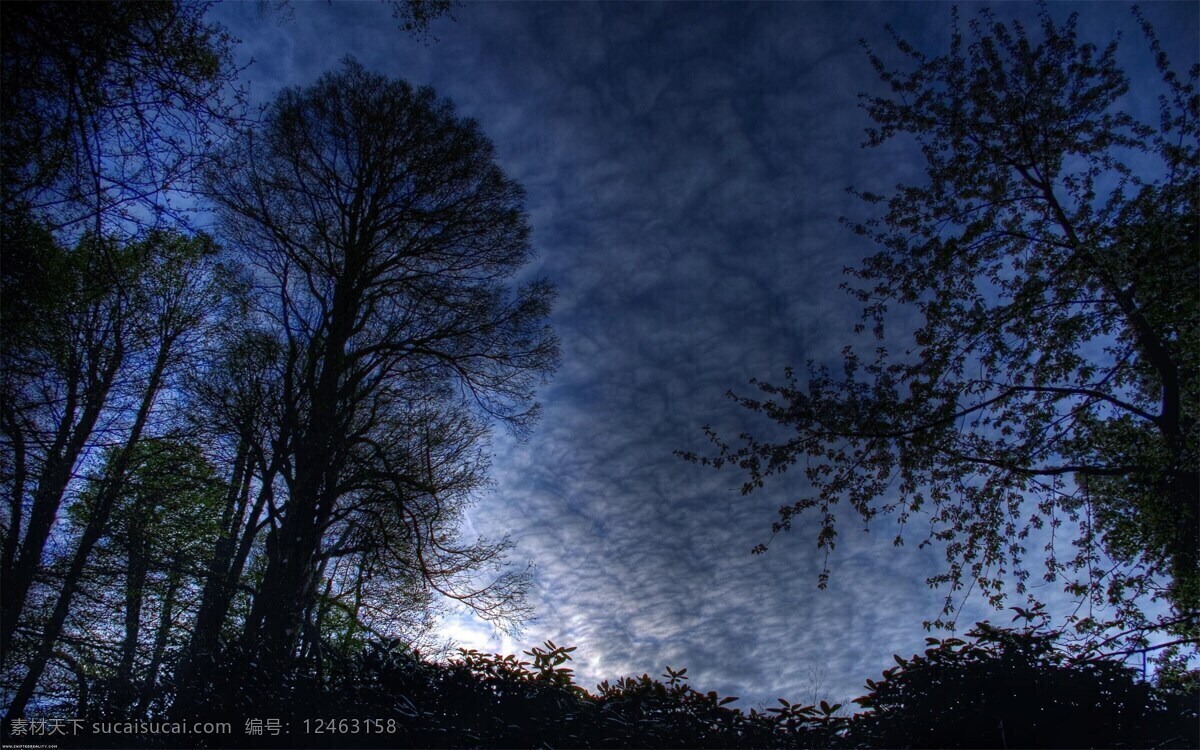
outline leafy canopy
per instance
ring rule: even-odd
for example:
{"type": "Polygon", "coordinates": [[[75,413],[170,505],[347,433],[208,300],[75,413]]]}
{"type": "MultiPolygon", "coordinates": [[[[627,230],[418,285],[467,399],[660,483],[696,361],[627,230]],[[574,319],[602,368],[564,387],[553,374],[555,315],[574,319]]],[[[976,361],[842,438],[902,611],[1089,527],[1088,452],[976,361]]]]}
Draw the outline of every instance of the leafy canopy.
{"type": "Polygon", "coordinates": [[[1196,93],[1197,66],[1183,76],[1173,71],[1150,26],[1141,19],[1160,74],[1159,121],[1141,122],[1123,108],[1132,87],[1118,64],[1116,42],[1101,49],[1077,39],[1075,15],[1060,24],[1043,7],[1036,30],[997,20],[985,9],[961,31],[956,13],[949,53],[929,57],[902,39],[895,40],[908,69],[894,70],[869,48],[871,62],[891,93],[862,99],[873,122],[868,147],[905,135],[921,148],[927,181],[898,187],[891,196],[859,194],[881,214],[873,220],[843,222],[880,246],[844,286],[865,306],[860,330],[870,327],[880,343],[871,357],[847,347],[841,375],[811,364],[807,384],[789,369],[782,384],[757,383],[761,397],[731,396],[738,404],[785,427],[786,439],[769,442],[744,433],[732,444],[709,428],[717,455],[684,457],[716,467],[732,465],[746,472],[745,494],[799,464],[808,483],[801,498],[781,508],[773,531],[788,530],[799,513],[814,507],[821,516],[818,545],[828,553],[836,544],[836,506],[845,502],[864,520],[891,513],[903,524],[918,513],[928,516],[929,530],[920,543],[944,546],[948,568],[929,582],[950,585],[945,612],[954,609],[954,592],[973,584],[999,607],[1014,582],[1017,593],[1026,595],[1030,553],[1045,545],[1045,579],[1066,578],[1068,590],[1086,603],[1071,620],[1086,635],[1117,625],[1138,637],[1148,629],[1168,627],[1194,635],[1200,599],[1197,436],[1200,287],[1197,283],[1200,100],[1196,93]],[[889,306],[914,307],[922,319],[906,345],[889,328],[889,306]],[[1174,611],[1152,623],[1146,611],[1154,600],[1166,600],[1174,611]]]}

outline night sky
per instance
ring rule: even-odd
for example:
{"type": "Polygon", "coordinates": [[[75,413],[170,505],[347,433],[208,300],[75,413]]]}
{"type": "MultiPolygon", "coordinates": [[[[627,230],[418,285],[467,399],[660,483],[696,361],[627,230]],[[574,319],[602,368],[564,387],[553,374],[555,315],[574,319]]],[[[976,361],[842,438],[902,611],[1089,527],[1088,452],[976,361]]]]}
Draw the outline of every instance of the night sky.
{"type": "MultiPolygon", "coordinates": [[[[252,101],[268,102],[283,85],[308,85],[349,53],[371,70],[434,87],[494,140],[501,166],[525,187],[538,257],[526,273],[551,278],[560,294],[551,320],[563,344],[563,366],[539,395],[545,415],[525,443],[499,432],[494,437],[493,487],[470,513],[466,533],[513,537],[515,564],[533,563],[535,619],[514,639],[467,615],[446,617],[444,632],[466,646],[512,654],[546,639],[575,647],[577,681],[589,688],[602,679],[687,666],[694,687],[739,696],[742,707],[813,696],[842,700],[862,694],[863,681],[924,646],[922,621],[938,616],[945,593],[923,584],[943,564],[939,550],[893,547],[895,519],[878,518],[869,529],[843,509],[829,588],[818,592],[815,518],[806,518],[760,557],[749,550],[768,539],[776,508],[800,495],[804,487],[777,482],[743,498],[740,474],[691,465],[672,455],[674,450],[706,451],[706,423],[732,438],[742,429],[764,427],[723,397],[727,388],[750,394],[748,379],[781,380],[784,366],[836,362],[858,319],[858,305],[838,289],[844,271],[874,249],[837,223],[840,216],[864,217],[866,209],[846,187],[887,193],[897,184],[922,180],[921,163],[903,140],[870,152],[861,148],[867,121],[856,94],[879,89],[859,38],[891,55],[887,24],[928,53],[948,48],[951,6],[944,4],[465,4],[434,24],[427,44],[405,35],[382,3],[295,3],[293,17],[263,16],[261,3],[218,4],[209,17],[232,29],[252,101]]],[[[1140,31],[1125,4],[1051,5],[1056,19],[1080,11],[1080,37],[1104,46],[1119,30],[1134,91],[1127,98],[1130,111],[1149,114],[1155,101],[1137,82],[1155,75],[1140,31]]],[[[1200,3],[1150,4],[1144,9],[1180,70],[1200,59],[1200,3]]],[[[969,601],[958,622],[1010,618],[969,601]]],[[[1034,22],[1036,5],[998,5],[999,15],[1034,22]]],[[[1034,591],[1065,606],[1053,584],[1034,591]]]]}

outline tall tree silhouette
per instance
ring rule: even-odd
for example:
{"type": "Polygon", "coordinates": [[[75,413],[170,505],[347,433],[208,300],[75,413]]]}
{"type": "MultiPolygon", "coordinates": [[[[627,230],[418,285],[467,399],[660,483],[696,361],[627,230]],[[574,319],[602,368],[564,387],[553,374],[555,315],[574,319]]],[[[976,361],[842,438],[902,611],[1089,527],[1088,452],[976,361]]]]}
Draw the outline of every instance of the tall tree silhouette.
{"type": "Polygon", "coordinates": [[[806,385],[789,370],[782,385],[759,383],[761,398],[733,397],[740,405],[789,429],[788,440],[729,443],[710,431],[718,454],[692,460],[746,470],[745,493],[799,464],[812,492],[780,510],[776,533],[810,507],[821,514],[819,547],[834,548],[834,505],[847,501],[864,520],[889,512],[902,520],[927,512],[932,527],[924,541],[944,545],[949,569],[931,581],[958,591],[971,581],[996,604],[1004,600],[1009,573],[1021,595],[1029,572],[1026,546],[1036,529],[1074,523],[1079,545],[1070,556],[1047,555],[1048,577],[1066,576],[1069,591],[1089,604],[1074,621],[1086,633],[1099,634],[1112,625],[1137,640],[1148,628],[1171,628],[1195,638],[1200,604],[1200,488],[1197,415],[1200,404],[1200,288],[1197,284],[1200,180],[1198,69],[1174,73],[1148,24],[1143,24],[1160,73],[1161,106],[1157,123],[1141,123],[1120,107],[1132,84],[1116,63],[1116,43],[1101,50],[1077,40],[1074,15],[1060,26],[1043,7],[1037,37],[982,12],[964,35],[955,24],[949,55],[929,56],[898,39],[911,68],[895,72],[875,53],[870,59],[892,94],[863,100],[876,125],[867,135],[873,147],[902,134],[914,137],[926,160],[927,183],[900,187],[892,196],[862,195],[883,210],[882,220],[847,223],[883,248],[851,274],[863,285],[849,289],[865,306],[863,321],[883,341],[888,305],[915,305],[924,319],[900,354],[889,337],[868,359],[847,350],[844,378],[814,367],[806,385]],[[1168,599],[1174,611],[1156,620],[1148,614],[1152,600],[1168,599]]]}
{"type": "MultiPolygon", "coordinates": [[[[278,336],[282,352],[281,414],[276,443],[283,486],[266,538],[264,575],[245,626],[247,645],[270,662],[289,663],[297,648],[303,619],[316,600],[322,561],[349,549],[329,537],[336,526],[341,539],[355,536],[344,528],[356,512],[381,518],[392,509],[427,583],[441,586],[438,557],[488,561],[501,551],[497,546],[457,545],[447,532],[448,508],[431,515],[420,510],[447,501],[437,472],[439,445],[468,438],[476,460],[482,459],[475,419],[495,419],[520,432],[536,418],[533,389],[555,366],[558,344],[545,322],[553,290],[544,280],[513,288],[509,280],[531,255],[522,190],[495,165],[493,148],[473,121],[462,119],[431,91],[371,74],[351,60],[310,87],[284,91],[270,108],[263,127],[244,136],[209,185],[227,237],[253,267],[258,291],[252,303],[254,315],[278,336]],[[435,426],[456,403],[470,404],[470,417],[435,426]]],[[[520,606],[521,576],[501,576],[493,585],[457,592],[463,600],[499,617],[520,606]]]]}

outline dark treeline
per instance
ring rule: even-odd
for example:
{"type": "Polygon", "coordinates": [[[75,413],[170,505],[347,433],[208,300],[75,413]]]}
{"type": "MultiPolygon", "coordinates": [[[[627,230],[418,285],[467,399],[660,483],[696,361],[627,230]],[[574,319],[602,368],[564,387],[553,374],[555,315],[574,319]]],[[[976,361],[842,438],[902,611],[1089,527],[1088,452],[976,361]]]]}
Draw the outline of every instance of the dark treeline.
{"type": "MultiPolygon", "coordinates": [[[[930,640],[925,653],[901,658],[877,680],[867,680],[867,694],[854,701],[863,711],[852,715],[842,704],[778,702],[772,707],[747,711],[728,705],[737,699],[692,688],[685,668],[604,682],[590,692],[573,683],[569,649],[550,642],[526,652],[528,659],[466,651],[447,662],[431,662],[398,640],[375,639],[353,654],[329,650],[321,677],[296,671],[282,681],[246,661],[233,659],[209,681],[205,710],[184,722],[113,713],[88,715],[55,740],[64,747],[469,747],[766,748],[943,747],[1194,747],[1198,739],[1195,693],[1179,685],[1158,688],[1136,678],[1133,670],[1112,661],[1073,662],[1039,612],[1021,612],[1026,624],[1017,630],[980,623],[963,639],[930,640]]],[[[30,739],[38,719],[20,719],[21,738],[30,739]]]]}
{"type": "MultiPolygon", "coordinates": [[[[58,738],[61,744],[157,745],[748,746],[1195,744],[1194,677],[1184,661],[1166,662],[1153,688],[1113,661],[1066,652],[1035,611],[1023,631],[980,627],[972,641],[934,641],[924,656],[899,661],[858,703],[866,712],[851,718],[843,706],[790,704],[747,714],[687,685],[686,670],[601,684],[592,694],[573,684],[565,648],[533,649],[531,662],[467,652],[447,662],[422,657],[440,604],[458,601],[500,626],[525,618],[528,573],[506,565],[507,540],[463,539],[457,521],[488,480],[488,439],[492,428],[524,433],[538,418],[535,390],[557,367],[558,343],[547,322],[554,289],[546,280],[515,281],[533,254],[522,188],[503,174],[481,129],[430,90],[371,73],[350,59],[308,88],[284,90],[257,120],[246,117],[228,37],[196,3],[4,3],[3,13],[3,237],[0,414],[4,508],[0,546],[0,676],[5,738],[16,741],[49,716],[110,728],[58,738]],[[136,727],[199,720],[232,722],[232,735],[172,737],[136,727]],[[283,734],[251,732],[251,718],[282,721],[283,734]],[[214,219],[209,233],[194,226],[197,205],[214,219]],[[312,722],[353,719],[363,731],[312,722]]],[[[442,2],[395,3],[400,28],[419,33],[450,7],[442,2]]]]}

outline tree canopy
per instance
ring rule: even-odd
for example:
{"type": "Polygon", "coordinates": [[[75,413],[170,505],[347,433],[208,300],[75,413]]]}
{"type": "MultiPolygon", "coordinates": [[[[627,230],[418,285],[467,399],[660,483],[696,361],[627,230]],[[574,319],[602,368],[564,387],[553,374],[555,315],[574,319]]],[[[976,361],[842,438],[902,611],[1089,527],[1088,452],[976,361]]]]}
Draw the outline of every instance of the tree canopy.
{"type": "Polygon", "coordinates": [[[236,120],[241,106],[233,87],[237,72],[232,64],[231,41],[221,27],[204,22],[206,3],[122,2],[103,3],[6,3],[2,12],[3,105],[0,126],[4,145],[2,198],[6,229],[26,213],[56,228],[89,229],[95,233],[110,233],[121,227],[177,223],[184,215],[179,198],[191,188],[206,158],[236,120]]]}
{"type": "Polygon", "coordinates": [[[1147,629],[1172,629],[1184,639],[1195,639],[1200,595],[1197,415],[1200,404],[1200,287],[1198,280],[1200,171],[1198,71],[1175,72],[1148,24],[1143,24],[1161,79],[1135,83],[1162,92],[1157,121],[1142,122],[1123,108],[1133,84],[1118,65],[1116,42],[1100,48],[1076,38],[1076,15],[1059,24],[1044,7],[1036,29],[997,20],[985,9],[962,29],[956,16],[948,54],[927,55],[897,36],[900,69],[869,49],[868,55],[889,93],[862,99],[873,122],[866,144],[874,147],[901,136],[913,139],[923,155],[927,181],[898,187],[890,196],[860,193],[878,217],[844,223],[881,248],[853,271],[846,287],[865,307],[858,330],[871,329],[879,343],[871,355],[848,346],[841,374],[812,364],[806,381],[789,369],[780,384],[757,382],[761,397],[731,395],[738,404],[784,428],[784,439],[763,441],[745,433],[732,442],[709,429],[716,455],[686,457],[715,467],[734,466],[746,472],[745,493],[795,468],[803,473],[798,500],[781,508],[773,531],[786,531],[810,507],[820,515],[819,546],[828,552],[836,545],[836,506],[844,503],[865,520],[893,514],[903,526],[897,545],[918,517],[929,520],[919,542],[944,547],[948,568],[930,582],[949,586],[948,612],[956,594],[973,585],[997,606],[1013,591],[1024,596],[1043,544],[1046,580],[1059,580],[1086,605],[1071,620],[1095,644],[1110,625],[1139,641],[1147,629]],[[887,327],[895,307],[915,309],[921,322],[905,337],[887,327]],[[1156,618],[1149,610],[1161,599],[1172,612],[1156,618]]]}

